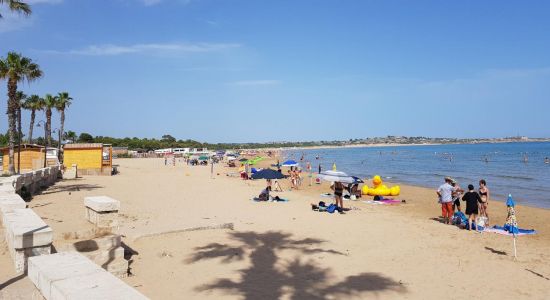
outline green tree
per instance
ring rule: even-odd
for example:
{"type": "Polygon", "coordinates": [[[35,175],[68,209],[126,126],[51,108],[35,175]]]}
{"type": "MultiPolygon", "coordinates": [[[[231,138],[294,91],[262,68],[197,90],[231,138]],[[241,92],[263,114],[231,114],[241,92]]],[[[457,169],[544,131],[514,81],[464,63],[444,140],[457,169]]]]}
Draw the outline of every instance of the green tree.
{"type": "Polygon", "coordinates": [[[93,143],[94,141],[94,139],[92,135],[88,133],[81,133],[79,136],[78,141],[82,143],[93,143]]]}
{"type": "Polygon", "coordinates": [[[18,83],[26,81],[31,82],[43,76],[43,74],[39,66],[30,59],[22,56],[22,55],[15,52],[9,52],[5,58],[0,58],[0,79],[4,79],[7,80],[8,101],[7,107],[9,138],[9,156],[8,171],[11,176],[15,173],[14,160],[14,144],[16,133],[17,105],[17,89],[18,83]]]}
{"type": "Polygon", "coordinates": [[[68,130],[70,131],[67,131],[64,135],[64,140],[69,140],[73,142],[71,143],[75,143],[75,142],[77,138],[77,136],[76,132],[72,131],[68,130]]]}
{"type": "Polygon", "coordinates": [[[63,138],[64,135],[65,112],[65,111],[72,103],[73,98],[70,97],[68,92],[60,92],[56,98],[57,98],[56,104],[56,108],[60,114],[60,133],[63,138]]]}
{"type": "MultiPolygon", "coordinates": [[[[9,9],[14,12],[21,13],[22,13],[28,16],[33,12],[28,4],[18,0],[0,0],[0,4],[7,4],[9,9]]],[[[0,18],[2,18],[2,16],[0,13],[0,18]]]]}
{"type": "Polygon", "coordinates": [[[33,131],[34,127],[35,119],[36,115],[36,111],[40,111],[44,109],[45,104],[43,99],[37,95],[32,95],[28,97],[27,97],[24,103],[23,104],[23,108],[31,111],[30,122],[29,132],[28,137],[28,144],[32,144],[33,131]]]}
{"type": "Polygon", "coordinates": [[[44,104],[46,115],[46,123],[45,127],[46,131],[47,147],[51,147],[52,143],[51,136],[51,124],[52,108],[55,108],[57,105],[57,97],[55,97],[50,94],[46,94],[44,97],[44,104]]]}

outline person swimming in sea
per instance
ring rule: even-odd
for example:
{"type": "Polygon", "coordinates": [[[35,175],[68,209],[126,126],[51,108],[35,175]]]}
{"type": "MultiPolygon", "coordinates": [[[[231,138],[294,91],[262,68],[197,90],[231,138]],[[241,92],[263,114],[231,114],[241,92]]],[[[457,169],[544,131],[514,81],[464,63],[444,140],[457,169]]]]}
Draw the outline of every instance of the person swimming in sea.
{"type": "Polygon", "coordinates": [[[545,157],[544,163],[546,164],[550,164],[550,159],[547,157],[545,157]]]}

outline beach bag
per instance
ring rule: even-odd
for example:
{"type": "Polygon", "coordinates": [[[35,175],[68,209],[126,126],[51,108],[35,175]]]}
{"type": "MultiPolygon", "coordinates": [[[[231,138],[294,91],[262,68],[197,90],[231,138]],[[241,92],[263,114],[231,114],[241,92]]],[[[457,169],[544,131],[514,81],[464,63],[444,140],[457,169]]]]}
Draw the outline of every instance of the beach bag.
{"type": "Polygon", "coordinates": [[[488,217],[478,217],[476,220],[476,226],[478,227],[482,227],[484,228],[486,224],[488,219],[486,218],[488,217]]]}
{"type": "Polygon", "coordinates": [[[326,211],[330,213],[334,213],[336,211],[337,207],[335,204],[331,204],[327,207],[326,211]]]}
{"type": "Polygon", "coordinates": [[[468,224],[468,220],[466,216],[463,212],[455,212],[453,216],[453,224],[458,225],[463,225],[468,224]]]}

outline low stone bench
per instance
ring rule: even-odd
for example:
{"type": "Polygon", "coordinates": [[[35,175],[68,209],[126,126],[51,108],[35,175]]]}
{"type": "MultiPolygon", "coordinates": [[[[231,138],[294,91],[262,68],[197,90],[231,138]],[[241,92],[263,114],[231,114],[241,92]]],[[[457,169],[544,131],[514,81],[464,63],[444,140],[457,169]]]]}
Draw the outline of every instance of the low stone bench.
{"type": "Polygon", "coordinates": [[[85,218],[90,222],[99,227],[114,227],[118,226],[118,211],[120,208],[120,201],[111,198],[106,196],[95,196],[91,197],[85,197],[84,203],[85,207],[85,218]]]}
{"type": "Polygon", "coordinates": [[[27,263],[28,257],[42,255],[51,253],[51,246],[53,239],[53,231],[32,209],[15,209],[11,212],[4,213],[5,238],[11,255],[14,261],[16,272],[23,272],[27,270],[27,263]]]}
{"type": "Polygon", "coordinates": [[[12,194],[16,193],[16,189],[10,184],[4,184],[0,185],[0,193],[12,193],[12,194]]]}
{"type": "Polygon", "coordinates": [[[72,164],[71,168],[67,168],[63,173],[63,179],[76,179],[78,176],[78,168],[77,164],[72,164]]]}
{"type": "Polygon", "coordinates": [[[81,299],[147,299],[146,297],[116,277],[110,274],[82,255],[76,252],[61,252],[56,254],[33,257],[29,259],[28,277],[36,286],[41,292],[44,298],[48,300],[81,299]]]}
{"type": "Polygon", "coordinates": [[[3,222],[5,212],[6,213],[12,212],[15,209],[25,209],[26,207],[26,202],[17,194],[8,193],[0,192],[0,224],[4,223],[3,222]]]}
{"type": "Polygon", "coordinates": [[[109,234],[104,236],[87,240],[84,240],[69,244],[62,245],[58,247],[58,251],[71,252],[75,251],[85,256],[96,264],[112,274],[120,278],[125,278],[128,274],[128,261],[124,259],[124,249],[121,245],[121,236],[116,234],[109,234]]]}

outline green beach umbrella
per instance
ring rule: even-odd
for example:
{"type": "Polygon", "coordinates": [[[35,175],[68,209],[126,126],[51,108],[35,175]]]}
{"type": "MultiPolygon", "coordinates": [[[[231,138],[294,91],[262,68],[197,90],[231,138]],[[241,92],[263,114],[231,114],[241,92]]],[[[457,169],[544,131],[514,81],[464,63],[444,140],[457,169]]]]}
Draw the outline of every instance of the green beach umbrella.
{"type": "Polygon", "coordinates": [[[197,159],[199,160],[203,160],[201,161],[208,160],[208,157],[206,156],[201,156],[197,159]]]}

